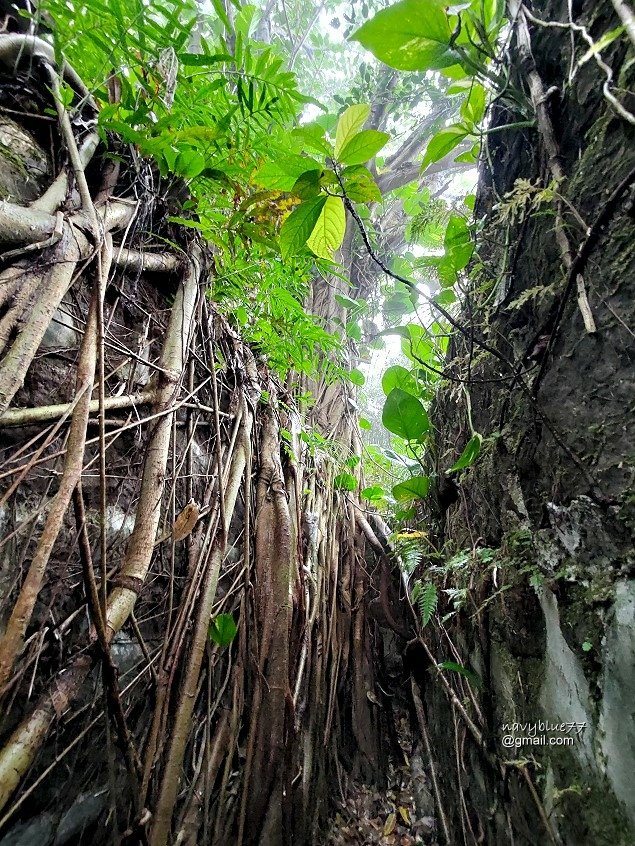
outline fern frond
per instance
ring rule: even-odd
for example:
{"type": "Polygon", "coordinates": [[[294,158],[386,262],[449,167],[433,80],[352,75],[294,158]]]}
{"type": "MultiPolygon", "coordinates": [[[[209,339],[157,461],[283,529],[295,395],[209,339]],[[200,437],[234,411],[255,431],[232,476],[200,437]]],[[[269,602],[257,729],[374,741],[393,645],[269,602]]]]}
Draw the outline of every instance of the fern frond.
{"type": "Polygon", "coordinates": [[[412,602],[416,604],[420,614],[422,627],[425,627],[430,621],[436,610],[438,602],[438,594],[436,586],[433,582],[421,582],[421,580],[417,580],[412,593],[412,602]]]}

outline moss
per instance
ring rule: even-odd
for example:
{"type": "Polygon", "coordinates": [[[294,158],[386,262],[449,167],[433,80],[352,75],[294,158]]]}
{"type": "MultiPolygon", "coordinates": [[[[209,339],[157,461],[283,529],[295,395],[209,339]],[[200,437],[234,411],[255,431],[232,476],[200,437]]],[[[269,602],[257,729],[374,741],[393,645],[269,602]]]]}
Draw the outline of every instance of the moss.
{"type": "Polygon", "coordinates": [[[20,173],[25,179],[29,178],[29,174],[22,158],[5,144],[0,141],[0,157],[10,163],[12,167],[19,171],[20,173]]]}
{"type": "Polygon", "coordinates": [[[620,802],[616,799],[610,785],[605,777],[582,770],[574,754],[566,747],[551,747],[542,763],[545,767],[548,759],[553,772],[554,782],[551,794],[544,797],[546,806],[553,806],[552,816],[558,828],[568,833],[568,842],[591,844],[595,846],[630,846],[635,840],[635,833],[620,802]]]}

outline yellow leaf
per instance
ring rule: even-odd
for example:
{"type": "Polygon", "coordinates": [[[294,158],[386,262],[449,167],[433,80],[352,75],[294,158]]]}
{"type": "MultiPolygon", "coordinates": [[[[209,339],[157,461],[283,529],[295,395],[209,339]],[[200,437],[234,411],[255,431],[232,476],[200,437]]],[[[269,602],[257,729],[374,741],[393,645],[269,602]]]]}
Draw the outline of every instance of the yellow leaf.
{"type": "Polygon", "coordinates": [[[399,806],[398,810],[401,817],[403,821],[407,826],[411,826],[411,820],[409,814],[408,809],[402,806],[399,806]]]}
{"type": "Polygon", "coordinates": [[[391,812],[387,818],[383,830],[383,835],[387,836],[393,833],[396,827],[396,812],[391,812]]]}

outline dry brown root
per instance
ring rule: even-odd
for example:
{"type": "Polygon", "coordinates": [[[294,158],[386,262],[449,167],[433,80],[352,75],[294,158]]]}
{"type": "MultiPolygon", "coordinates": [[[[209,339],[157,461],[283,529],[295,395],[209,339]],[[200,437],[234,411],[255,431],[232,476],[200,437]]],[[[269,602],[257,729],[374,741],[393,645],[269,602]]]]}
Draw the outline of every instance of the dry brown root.
{"type": "MultiPolygon", "coordinates": [[[[214,542],[201,589],[194,631],[191,642],[185,674],[172,727],[171,740],[162,780],[159,798],[150,834],[150,846],[165,846],[168,842],[172,817],[182,770],[185,748],[188,740],[205,646],[207,642],[209,623],[222,563],[225,554],[226,536],[225,528],[221,526],[214,542]]],[[[247,462],[248,448],[253,422],[253,417],[244,400],[241,430],[231,461],[228,480],[221,495],[224,500],[224,512],[228,521],[233,513],[247,462]]]]}
{"type": "Polygon", "coordinates": [[[95,287],[79,357],[76,382],[76,405],[72,415],[63,473],[58,490],[52,502],[41,537],[0,642],[0,690],[5,686],[22,649],[24,635],[33,611],[52,550],[57,539],[74,490],[81,477],[83,464],[90,399],[93,387],[97,354],[97,316],[99,289],[95,287]]]}
{"type": "Polygon", "coordinates": [[[38,270],[27,270],[22,285],[27,286],[33,285],[33,276],[42,294],[37,300],[31,312],[29,319],[0,363],[0,414],[4,412],[23,383],[26,373],[41,342],[55,312],[72,283],[77,263],[81,259],[82,247],[87,248],[87,242],[83,234],[67,223],[64,227],[62,238],[47,254],[47,264],[44,273],[38,270]]]}
{"type": "Polygon", "coordinates": [[[279,423],[271,407],[265,409],[260,448],[260,470],[257,489],[257,508],[255,546],[256,609],[258,618],[259,649],[256,703],[251,710],[248,760],[245,768],[239,842],[256,843],[285,842],[282,832],[285,783],[289,774],[284,765],[285,740],[290,724],[292,704],[289,674],[289,637],[291,617],[290,594],[292,547],[291,517],[280,457],[281,445],[279,423]],[[263,829],[260,834],[252,822],[257,820],[263,829]],[[247,832],[244,825],[247,820],[252,821],[247,832]]]}
{"type": "MultiPolygon", "coordinates": [[[[183,283],[179,286],[172,309],[161,360],[161,374],[154,410],[158,415],[148,444],[134,529],[129,541],[121,572],[118,577],[119,586],[114,587],[109,594],[106,609],[106,631],[109,642],[121,628],[131,614],[149,568],[159,523],[172,425],[170,411],[174,405],[184,370],[187,346],[192,332],[200,270],[198,263],[192,262],[183,283]]],[[[0,808],[4,807],[33,761],[45,739],[56,716],[60,717],[78,695],[94,663],[93,654],[81,653],[54,681],[49,691],[42,696],[33,712],[17,727],[0,752],[0,808]]]]}

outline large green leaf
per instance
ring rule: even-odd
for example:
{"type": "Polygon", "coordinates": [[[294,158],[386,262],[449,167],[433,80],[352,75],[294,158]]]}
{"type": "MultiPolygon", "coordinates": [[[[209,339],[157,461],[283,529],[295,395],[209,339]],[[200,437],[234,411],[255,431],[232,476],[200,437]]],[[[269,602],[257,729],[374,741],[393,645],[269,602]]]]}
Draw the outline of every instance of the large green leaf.
{"type": "Polygon", "coordinates": [[[409,394],[417,396],[419,392],[416,381],[412,373],[405,368],[399,365],[393,365],[386,370],[382,377],[382,388],[385,395],[389,395],[394,388],[399,388],[409,394]]]}
{"type": "Polygon", "coordinates": [[[426,476],[417,476],[400,483],[399,483],[392,488],[392,493],[395,499],[399,501],[411,500],[418,498],[423,498],[428,494],[430,485],[430,479],[426,476]]]}
{"type": "Polygon", "coordinates": [[[341,174],[345,192],[349,199],[357,203],[376,202],[380,202],[382,198],[380,190],[372,175],[368,169],[362,165],[355,165],[344,168],[341,174]]]}
{"type": "Polygon", "coordinates": [[[316,256],[327,259],[332,260],[334,251],[340,247],[344,237],[346,225],[345,209],[341,197],[327,196],[310,236],[307,241],[307,245],[316,256]]]}
{"type": "Polygon", "coordinates": [[[467,97],[462,104],[460,109],[461,117],[469,124],[474,126],[480,123],[484,116],[486,107],[486,93],[485,89],[480,83],[473,81],[467,97]]]}
{"type": "Polygon", "coordinates": [[[382,422],[387,430],[407,440],[419,440],[429,429],[429,422],[427,414],[421,402],[415,397],[399,388],[393,388],[386,398],[382,414],[382,422]]]}
{"type": "Polygon", "coordinates": [[[361,494],[362,498],[372,501],[384,498],[386,496],[386,492],[384,488],[378,485],[373,485],[375,486],[370,486],[362,490],[361,494]]]}
{"type": "Polygon", "coordinates": [[[254,174],[253,181],[257,184],[271,190],[291,191],[300,174],[306,173],[312,163],[315,168],[321,168],[320,163],[299,155],[276,155],[275,160],[267,162],[254,174]]]}
{"type": "Polygon", "coordinates": [[[468,264],[473,252],[473,244],[467,223],[460,215],[452,214],[448,222],[444,240],[444,244],[446,255],[449,259],[454,270],[458,271],[464,268],[468,264]]]}
{"type": "Polygon", "coordinates": [[[452,30],[446,10],[446,0],[401,0],[378,13],[351,36],[379,59],[394,68],[405,71],[440,69],[457,63],[457,56],[450,46],[452,30]]]}
{"type": "Polygon", "coordinates": [[[455,125],[440,130],[433,137],[428,144],[422,163],[421,168],[422,172],[432,163],[436,162],[442,159],[460,144],[469,134],[467,130],[461,126],[455,125]]]}
{"type": "Polygon", "coordinates": [[[296,254],[306,245],[319,219],[327,200],[327,196],[321,195],[303,203],[292,212],[282,225],[279,237],[280,248],[283,258],[296,254]]]}
{"type": "Polygon", "coordinates": [[[344,111],[340,117],[337,125],[335,146],[334,153],[336,158],[339,158],[341,151],[347,144],[361,129],[366,121],[370,113],[370,106],[366,104],[356,104],[350,106],[344,111]]]}
{"type": "Polygon", "coordinates": [[[360,165],[374,157],[379,150],[383,148],[391,137],[386,133],[371,129],[357,133],[347,142],[337,157],[342,163],[349,165],[360,165]]]}
{"type": "Polygon", "coordinates": [[[349,372],[348,377],[349,381],[358,386],[363,386],[366,380],[362,372],[358,368],[354,368],[349,372]]]}
{"type": "Polygon", "coordinates": [[[312,169],[301,174],[293,185],[292,193],[303,200],[308,200],[320,195],[321,185],[320,181],[323,173],[323,169],[312,169]]]}
{"type": "Polygon", "coordinates": [[[210,639],[220,647],[223,648],[231,644],[237,632],[237,626],[232,614],[220,614],[211,621],[209,627],[208,631],[210,639]]]}
{"type": "Polygon", "coordinates": [[[350,492],[355,491],[358,485],[357,479],[352,474],[344,472],[336,476],[334,480],[334,485],[335,489],[348,491],[350,492]]]}

